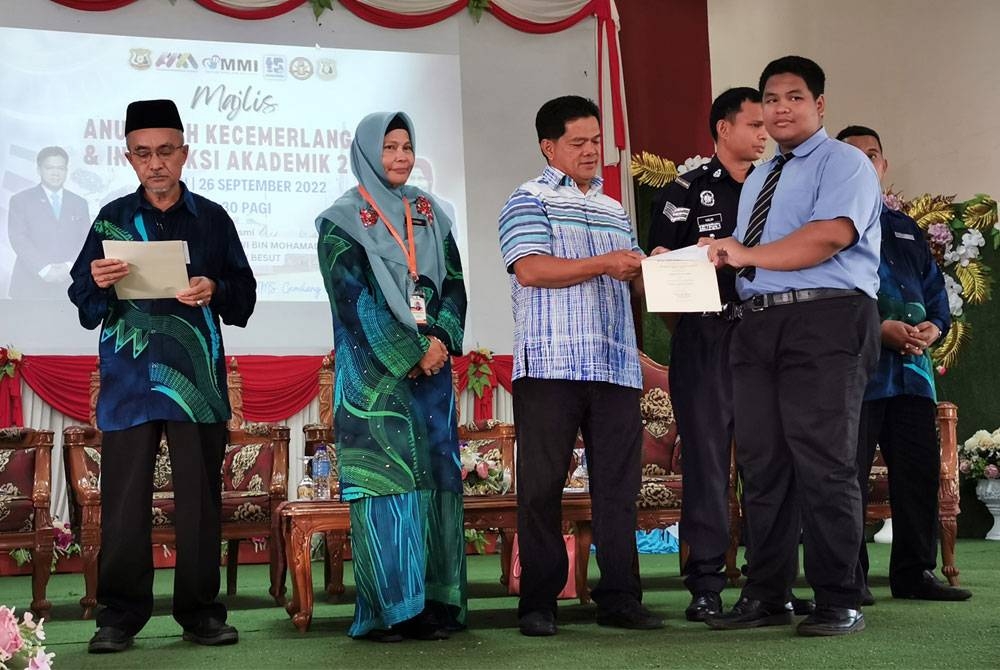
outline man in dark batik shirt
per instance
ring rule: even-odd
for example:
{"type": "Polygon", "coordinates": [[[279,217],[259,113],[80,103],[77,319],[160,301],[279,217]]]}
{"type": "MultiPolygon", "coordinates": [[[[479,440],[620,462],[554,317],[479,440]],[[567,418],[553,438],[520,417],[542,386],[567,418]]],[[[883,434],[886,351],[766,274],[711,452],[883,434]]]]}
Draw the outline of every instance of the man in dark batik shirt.
{"type": "MultiPolygon", "coordinates": [[[[940,457],[936,427],[936,397],[933,366],[928,348],[946,334],[952,322],[944,280],[920,226],[906,214],[883,205],[880,219],[882,230],[879,275],[878,305],[881,322],[881,346],[878,366],[867,386],[861,413],[857,459],[864,513],[868,496],[868,479],[878,445],[888,468],[890,500],[894,531],[889,570],[890,589],[894,598],[933,600],[967,600],[972,594],[967,590],[948,586],[935,577],[940,457]]],[[[889,167],[877,132],[862,126],[848,126],[836,138],[861,149],[868,156],[881,180],[889,167]]],[[[868,584],[869,555],[862,541],[859,558],[865,579],[864,605],[875,604],[868,584]]]]}
{"type": "Polygon", "coordinates": [[[221,468],[230,414],[220,319],[228,325],[245,326],[256,302],[256,283],[232,221],[221,206],[189,191],[179,177],[189,152],[176,106],[169,100],[131,102],[125,117],[126,155],[142,184],[137,191],[107,204],[98,215],[71,272],[70,298],[79,310],[80,324],[89,329],[100,327],[100,393],[97,406],[97,423],[102,432],[102,544],[99,560],[97,632],[88,645],[92,654],[127,650],[152,613],[151,505],[154,456],[162,435],[167,437],[175,489],[177,558],[172,614],[184,629],[184,640],[207,645],[233,644],[239,640],[236,629],[226,624],[227,608],[216,600],[219,590],[219,549],[221,541],[221,468]],[[129,273],[128,263],[103,255],[104,240],[150,241],[183,240],[187,248],[189,285],[173,298],[120,300],[114,285],[129,273]]]}

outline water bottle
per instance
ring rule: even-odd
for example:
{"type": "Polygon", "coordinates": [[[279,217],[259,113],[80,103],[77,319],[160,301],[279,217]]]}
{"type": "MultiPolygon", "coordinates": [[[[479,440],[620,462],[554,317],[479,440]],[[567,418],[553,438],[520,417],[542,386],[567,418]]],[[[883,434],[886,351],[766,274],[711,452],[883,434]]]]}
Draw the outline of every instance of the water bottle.
{"type": "Polygon", "coordinates": [[[315,495],[315,499],[320,500],[330,500],[330,480],[331,464],[327,450],[326,445],[318,445],[315,450],[313,457],[312,464],[315,495]]]}

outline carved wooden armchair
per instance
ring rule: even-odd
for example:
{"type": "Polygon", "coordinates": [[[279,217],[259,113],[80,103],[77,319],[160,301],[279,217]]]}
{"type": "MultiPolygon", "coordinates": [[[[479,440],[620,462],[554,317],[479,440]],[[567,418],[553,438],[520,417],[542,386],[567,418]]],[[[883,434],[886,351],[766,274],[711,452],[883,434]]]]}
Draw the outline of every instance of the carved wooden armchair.
{"type": "MultiPolygon", "coordinates": [[[[683,499],[682,476],[682,446],[678,433],[670,395],[668,366],[659,364],[641,351],[639,355],[643,382],[640,410],[643,422],[642,462],[643,474],[638,500],[637,528],[641,530],[664,528],[680,522],[683,499]]],[[[736,564],[736,554],[739,543],[741,527],[741,510],[736,494],[735,465],[730,468],[729,497],[731,543],[726,555],[726,575],[734,584],[741,576],[736,564]]],[[[680,555],[681,569],[685,565],[690,549],[682,540],[680,555]]]]}
{"type": "MultiPolygon", "coordinates": [[[[957,405],[944,401],[937,404],[937,425],[941,459],[938,499],[939,503],[939,530],[941,549],[941,572],[952,586],[959,586],[959,571],[955,563],[955,543],[957,531],[957,516],[960,510],[957,429],[957,405]]],[[[869,523],[891,517],[887,469],[879,451],[876,451],[875,463],[869,477],[869,502],[865,512],[865,522],[869,523]]]]}
{"type": "MultiPolygon", "coordinates": [[[[239,546],[242,540],[262,537],[270,539],[274,512],[287,496],[289,432],[287,427],[264,424],[248,424],[243,421],[242,382],[234,357],[229,364],[228,391],[232,412],[222,470],[222,539],[227,542],[227,594],[236,593],[239,546]]],[[[80,540],[84,569],[86,592],[81,601],[85,618],[89,618],[96,604],[97,580],[97,561],[100,545],[101,510],[100,503],[101,432],[92,426],[73,426],[64,430],[64,461],[69,485],[70,521],[80,540]]],[[[169,545],[175,543],[173,486],[168,449],[164,438],[157,454],[154,473],[154,492],[151,510],[153,517],[152,543],[169,545]]],[[[272,540],[269,544],[271,563],[271,594],[277,594],[277,545],[272,540]]],[[[95,423],[96,402],[100,381],[99,371],[91,376],[91,422],[95,423]]]]}
{"type": "Polygon", "coordinates": [[[51,570],[54,542],[50,511],[51,452],[53,445],[53,431],[25,428],[2,428],[0,432],[0,550],[27,549],[32,553],[32,593],[31,610],[39,617],[47,617],[52,604],[46,598],[46,590],[51,570]]]}

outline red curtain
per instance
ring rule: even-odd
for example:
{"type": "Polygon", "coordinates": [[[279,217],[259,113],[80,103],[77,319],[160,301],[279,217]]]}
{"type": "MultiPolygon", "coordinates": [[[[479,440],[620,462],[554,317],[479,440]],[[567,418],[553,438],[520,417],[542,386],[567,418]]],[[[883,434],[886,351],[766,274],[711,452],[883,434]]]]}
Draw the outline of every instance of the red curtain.
{"type": "MultiPolygon", "coordinates": [[[[90,376],[96,367],[96,356],[25,355],[15,366],[14,377],[0,376],[0,427],[23,425],[20,377],[43,400],[57,410],[83,423],[89,422],[90,408],[90,376]]],[[[277,356],[243,355],[236,358],[243,385],[244,418],[249,421],[274,423],[285,420],[304,409],[319,393],[318,376],[323,356],[277,356]]],[[[511,355],[496,355],[491,358],[477,351],[466,355],[453,358],[453,365],[458,377],[458,388],[460,392],[469,386],[469,366],[473,358],[489,368],[488,384],[474,404],[474,419],[493,418],[493,394],[497,384],[510,392],[513,360],[511,355]]]]}
{"type": "Polygon", "coordinates": [[[96,368],[96,355],[70,356],[52,355],[32,356],[24,355],[20,365],[25,382],[47,403],[62,413],[84,423],[89,422],[90,410],[89,394],[90,390],[90,375],[96,368]]]}
{"type": "Polygon", "coordinates": [[[0,428],[11,426],[23,426],[23,417],[20,384],[20,378],[19,369],[15,367],[13,376],[8,376],[0,372],[0,428]]]}
{"type": "Polygon", "coordinates": [[[243,379],[243,390],[244,416],[248,421],[274,423],[287,419],[305,408],[319,392],[318,374],[323,356],[269,356],[247,355],[237,357],[239,371],[243,379]]]}
{"type": "MultiPolygon", "coordinates": [[[[486,365],[487,369],[487,384],[482,389],[481,395],[475,397],[473,408],[473,419],[477,421],[493,418],[493,404],[494,390],[498,384],[510,393],[512,386],[512,378],[513,359],[512,355],[486,355],[481,352],[474,351],[462,356],[452,358],[452,364],[458,380],[457,385],[459,393],[469,387],[469,371],[471,364],[486,365]]],[[[474,374],[483,374],[477,370],[474,374]]]]}
{"type": "MultiPolygon", "coordinates": [[[[20,375],[38,396],[57,410],[83,423],[90,421],[90,373],[95,370],[96,356],[24,356],[14,369],[14,377],[0,377],[0,427],[23,425],[20,375]]],[[[323,356],[235,356],[243,382],[243,414],[247,421],[281,422],[303,410],[319,392],[319,372],[323,356]]],[[[508,355],[499,355],[488,358],[477,351],[451,359],[458,377],[458,390],[463,392],[469,385],[469,365],[473,358],[489,367],[489,382],[474,404],[474,419],[493,419],[493,391],[498,385],[510,391],[515,357],[508,355]]]]}
{"type": "MultiPolygon", "coordinates": [[[[243,381],[244,416],[249,421],[276,422],[286,419],[302,410],[318,393],[318,377],[322,356],[250,356],[235,356],[243,381]]],[[[26,383],[39,397],[59,411],[84,423],[89,422],[90,408],[90,375],[96,368],[96,356],[25,355],[19,365],[26,383]]],[[[9,411],[6,417],[0,409],[0,425],[21,425],[20,409],[21,397],[19,384],[15,384],[10,394],[9,406],[18,408],[17,415],[9,411]]],[[[0,389],[0,400],[4,395],[0,389]]]]}

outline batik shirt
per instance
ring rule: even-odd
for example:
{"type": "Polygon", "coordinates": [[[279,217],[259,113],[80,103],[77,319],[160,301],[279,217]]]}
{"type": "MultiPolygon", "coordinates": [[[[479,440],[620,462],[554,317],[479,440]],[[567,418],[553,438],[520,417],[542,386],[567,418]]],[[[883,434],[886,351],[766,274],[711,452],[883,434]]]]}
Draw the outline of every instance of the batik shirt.
{"type": "Polygon", "coordinates": [[[101,385],[97,406],[97,426],[104,431],[122,430],[154,420],[202,423],[224,423],[230,416],[226,379],[226,365],[220,322],[245,327],[256,302],[256,283],[232,220],[221,206],[191,192],[181,182],[182,198],[165,212],[154,208],[144,197],[142,188],[103,207],[95,220],[71,272],[70,300],[78,307],[80,323],[87,329],[100,328],[99,342],[101,385]],[[207,306],[189,307],[174,298],[134,300],[119,300],[114,287],[99,289],[91,275],[91,261],[104,258],[103,240],[145,241],[184,240],[189,253],[188,276],[204,276],[216,282],[215,292],[207,306]]]}
{"type": "MultiPolygon", "coordinates": [[[[927,320],[940,328],[942,339],[951,326],[951,316],[943,276],[930,250],[924,233],[914,221],[904,213],[883,207],[881,215],[882,240],[879,270],[880,284],[877,297],[880,319],[902,321],[912,326],[927,320]]],[[[878,364],[866,387],[865,402],[903,395],[926,397],[936,401],[936,396],[932,365],[929,350],[920,355],[903,355],[894,349],[882,346],[878,364]]]]}
{"type": "Polygon", "coordinates": [[[541,176],[520,186],[509,198],[499,216],[500,249],[510,276],[514,322],[513,379],[530,378],[606,382],[633,388],[642,388],[628,282],[601,275],[565,288],[526,287],[518,283],[513,267],[518,260],[530,255],[542,255],[569,259],[581,259],[621,250],[641,252],[628,216],[619,203],[601,192],[601,178],[593,179],[585,195],[572,179],[549,165],[541,176]]]}

